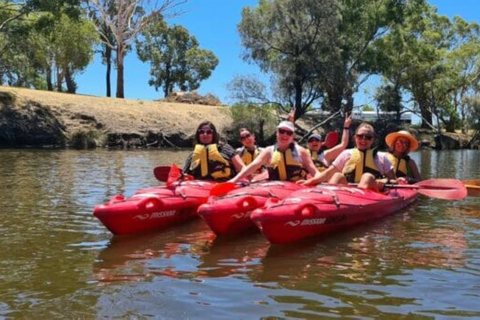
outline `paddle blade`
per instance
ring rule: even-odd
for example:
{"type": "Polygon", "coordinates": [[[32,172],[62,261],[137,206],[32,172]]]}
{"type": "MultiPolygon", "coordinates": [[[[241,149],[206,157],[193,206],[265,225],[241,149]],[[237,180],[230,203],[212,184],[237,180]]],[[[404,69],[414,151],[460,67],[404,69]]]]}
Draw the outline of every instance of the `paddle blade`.
{"type": "Polygon", "coordinates": [[[331,131],[333,132],[330,132],[326,135],[325,140],[322,145],[326,148],[329,149],[333,147],[338,144],[339,137],[338,133],[335,131],[331,131]]]}
{"type": "Polygon", "coordinates": [[[220,183],[214,186],[210,191],[210,196],[222,196],[226,194],[232,190],[236,189],[238,186],[234,183],[228,182],[224,182],[226,183],[220,183]]]}
{"type": "Polygon", "coordinates": [[[168,178],[170,171],[171,167],[169,166],[158,166],[154,168],[154,175],[156,179],[160,181],[165,182],[169,179],[168,178]]]}
{"type": "Polygon", "coordinates": [[[431,179],[427,180],[421,181],[412,185],[418,187],[418,192],[421,194],[429,197],[447,200],[459,200],[464,199],[467,195],[467,189],[460,180],[454,179],[431,179]]]}
{"type": "Polygon", "coordinates": [[[468,196],[475,197],[480,197],[480,179],[474,179],[472,180],[464,180],[462,181],[466,188],[468,193],[468,196]]]}
{"type": "Polygon", "coordinates": [[[180,179],[182,174],[180,169],[175,165],[177,164],[173,164],[171,167],[166,183],[167,186],[171,186],[172,184],[180,179]]]}

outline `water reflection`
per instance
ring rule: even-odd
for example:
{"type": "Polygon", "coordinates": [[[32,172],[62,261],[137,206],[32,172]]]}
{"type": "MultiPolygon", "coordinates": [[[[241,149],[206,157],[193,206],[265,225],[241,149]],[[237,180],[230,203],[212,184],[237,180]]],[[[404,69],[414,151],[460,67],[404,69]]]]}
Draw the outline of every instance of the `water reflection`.
{"type": "MultiPolygon", "coordinates": [[[[452,318],[463,316],[479,317],[480,265],[480,198],[470,198],[456,203],[422,197],[408,209],[387,218],[340,233],[285,246],[271,246],[258,232],[227,240],[216,238],[203,221],[198,220],[157,233],[114,238],[92,215],[93,207],[117,194],[131,195],[135,190],[158,184],[152,174],[152,167],[177,162],[180,166],[187,153],[143,151],[0,150],[0,188],[2,247],[0,258],[2,262],[0,317],[17,318],[45,318],[53,315],[89,318],[145,318],[160,314],[168,318],[228,318],[313,318],[336,317],[371,318],[387,317],[452,318]]],[[[422,150],[413,154],[424,176],[463,179],[480,177],[480,151],[435,152],[422,150]]]]}

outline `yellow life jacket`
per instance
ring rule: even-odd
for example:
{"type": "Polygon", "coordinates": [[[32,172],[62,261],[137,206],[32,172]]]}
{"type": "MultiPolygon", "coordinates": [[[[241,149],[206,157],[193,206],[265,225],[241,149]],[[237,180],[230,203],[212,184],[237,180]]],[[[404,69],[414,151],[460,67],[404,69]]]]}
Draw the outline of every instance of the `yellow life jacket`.
{"type": "Polygon", "coordinates": [[[196,179],[202,179],[225,180],[231,177],[232,170],[231,172],[230,162],[221,155],[216,144],[204,145],[196,144],[192,156],[192,160],[190,170],[196,179]]]}
{"type": "Polygon", "coordinates": [[[354,148],[350,158],[345,165],[342,172],[345,176],[348,182],[355,183],[359,182],[363,173],[372,173],[376,178],[380,178],[382,176],[377,166],[374,161],[374,158],[376,155],[377,150],[371,149],[364,151],[354,148]]]}
{"type": "Polygon", "coordinates": [[[285,152],[278,151],[277,146],[273,147],[270,163],[267,168],[269,173],[269,180],[291,181],[295,181],[306,178],[307,172],[304,168],[300,160],[298,151],[295,144],[292,143],[285,152]]]}
{"type": "Polygon", "coordinates": [[[395,173],[397,177],[409,177],[413,178],[413,174],[412,173],[410,169],[409,171],[408,163],[410,159],[409,155],[404,157],[405,158],[400,159],[396,157],[396,156],[389,152],[387,155],[388,158],[391,162],[393,166],[394,170],[395,173]]]}
{"type": "Polygon", "coordinates": [[[323,154],[323,150],[319,153],[315,151],[308,149],[307,151],[313,162],[318,171],[322,172],[326,170],[328,166],[326,164],[319,156],[323,154]]]}
{"type": "Polygon", "coordinates": [[[247,148],[243,147],[238,150],[240,150],[239,154],[244,164],[247,165],[251,163],[260,153],[260,151],[258,147],[256,145],[255,148],[253,152],[249,151],[247,148]]]}

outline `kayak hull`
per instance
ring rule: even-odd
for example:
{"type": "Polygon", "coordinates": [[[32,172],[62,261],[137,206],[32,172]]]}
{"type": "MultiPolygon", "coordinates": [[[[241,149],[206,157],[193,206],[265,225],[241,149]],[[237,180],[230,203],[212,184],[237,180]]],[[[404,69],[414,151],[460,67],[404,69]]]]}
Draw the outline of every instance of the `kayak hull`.
{"type": "Polygon", "coordinates": [[[349,186],[331,185],[322,185],[312,188],[298,191],[283,200],[270,199],[263,208],[256,209],[251,215],[251,219],[272,244],[283,244],[301,240],[309,237],[318,236],[348,228],[352,226],[369,222],[397,212],[412,203],[417,198],[417,191],[413,189],[391,189],[388,194],[384,194],[349,186]]]}
{"type": "Polygon", "coordinates": [[[216,235],[220,236],[237,235],[256,230],[255,225],[250,218],[250,215],[253,210],[264,206],[268,199],[272,198],[279,199],[283,199],[293,192],[306,188],[293,182],[271,181],[266,181],[235,189],[223,196],[215,197],[210,197],[206,203],[201,205],[198,210],[198,215],[203,219],[216,235]]]}
{"type": "Polygon", "coordinates": [[[114,196],[107,202],[95,207],[93,213],[104,225],[111,232],[116,235],[122,235],[159,230],[197,218],[197,210],[200,205],[206,202],[211,189],[216,183],[207,181],[192,180],[180,182],[170,187],[162,186],[148,188],[137,191],[132,197],[125,197],[121,195],[114,196]]]}

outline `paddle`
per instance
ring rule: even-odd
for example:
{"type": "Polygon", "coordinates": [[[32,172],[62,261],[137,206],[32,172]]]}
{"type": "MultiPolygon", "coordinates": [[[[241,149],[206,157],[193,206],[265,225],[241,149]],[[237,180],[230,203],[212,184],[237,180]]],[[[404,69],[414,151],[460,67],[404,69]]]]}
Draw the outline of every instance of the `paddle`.
{"type": "Polygon", "coordinates": [[[456,179],[430,179],[428,180],[424,180],[411,185],[401,185],[387,184],[386,187],[395,188],[404,188],[417,189],[418,193],[422,194],[422,195],[434,198],[448,200],[459,200],[464,199],[467,195],[467,191],[465,187],[461,181],[456,179]]]}
{"type": "Polygon", "coordinates": [[[154,175],[156,179],[163,182],[167,182],[167,185],[170,185],[179,180],[193,180],[193,177],[191,175],[185,174],[176,166],[176,164],[171,165],[173,166],[158,166],[154,168],[154,175]]]}
{"type": "Polygon", "coordinates": [[[480,179],[472,179],[470,180],[464,180],[462,181],[466,188],[468,193],[468,196],[475,197],[480,197],[480,179]]]}
{"type": "Polygon", "coordinates": [[[154,175],[156,179],[160,181],[165,182],[168,180],[168,176],[170,172],[171,166],[158,166],[154,168],[154,175]]]}
{"type": "MultiPolygon", "coordinates": [[[[467,195],[467,190],[461,181],[456,179],[430,179],[428,180],[424,180],[411,185],[407,184],[385,184],[385,187],[389,188],[404,189],[415,189],[421,194],[430,197],[439,199],[450,200],[459,200],[464,199],[467,195]]],[[[349,183],[349,185],[358,186],[358,183],[349,183]]]]}
{"type": "Polygon", "coordinates": [[[210,196],[222,196],[235,189],[239,187],[237,184],[229,182],[224,182],[226,183],[220,183],[214,186],[210,191],[210,196]]]}
{"type": "Polygon", "coordinates": [[[336,131],[332,131],[327,134],[324,141],[322,145],[322,147],[329,149],[333,147],[338,143],[339,137],[337,132],[336,131]]]}

